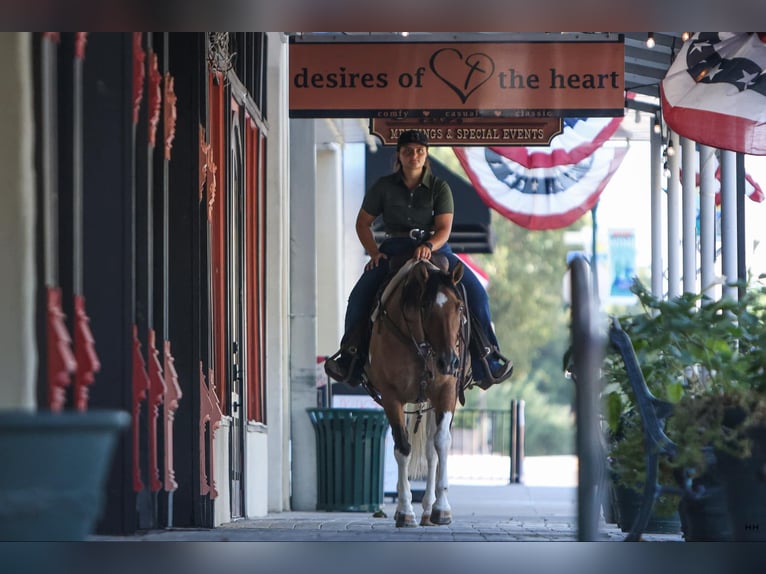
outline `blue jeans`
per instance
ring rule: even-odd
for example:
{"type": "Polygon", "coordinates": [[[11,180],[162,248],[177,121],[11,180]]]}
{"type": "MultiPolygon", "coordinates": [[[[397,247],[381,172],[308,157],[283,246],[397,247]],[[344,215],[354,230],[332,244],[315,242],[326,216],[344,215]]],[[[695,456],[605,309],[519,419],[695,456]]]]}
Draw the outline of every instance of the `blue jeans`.
{"type": "MultiPolygon", "coordinates": [[[[345,319],[345,332],[350,333],[353,326],[369,318],[377,292],[389,273],[389,263],[387,259],[381,259],[377,267],[364,271],[349,295],[345,319]]],[[[495,334],[491,326],[491,317],[488,297],[486,291],[471,270],[466,269],[461,282],[465,288],[468,308],[482,328],[490,344],[499,348],[495,334]]],[[[390,257],[410,253],[418,243],[414,240],[405,237],[387,238],[380,246],[380,251],[390,257]]],[[[472,368],[475,381],[484,378],[484,370],[478,355],[472,350],[472,368]]],[[[447,256],[450,271],[460,260],[452,251],[448,243],[435,252],[447,256]]]]}

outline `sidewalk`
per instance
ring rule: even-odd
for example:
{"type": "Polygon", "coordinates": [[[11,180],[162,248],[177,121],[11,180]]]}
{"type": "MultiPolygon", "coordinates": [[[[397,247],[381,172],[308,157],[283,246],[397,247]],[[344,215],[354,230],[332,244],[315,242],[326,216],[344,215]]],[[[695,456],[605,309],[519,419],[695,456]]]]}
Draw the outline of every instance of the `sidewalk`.
{"type": "MultiPolygon", "coordinates": [[[[213,529],[172,529],[147,532],[125,537],[99,536],[90,537],[95,541],[243,541],[251,542],[374,541],[412,542],[417,541],[455,541],[468,542],[491,541],[507,542],[518,541],[577,541],[577,506],[576,461],[573,457],[531,457],[525,460],[524,482],[520,484],[482,484],[450,483],[449,499],[454,520],[451,525],[408,528],[395,528],[394,521],[395,504],[391,498],[385,498],[382,507],[384,516],[377,517],[370,513],[324,512],[295,511],[270,514],[262,518],[247,519],[225,524],[213,529]]],[[[626,535],[613,524],[605,524],[602,519],[599,530],[602,541],[622,541],[626,535]]],[[[680,534],[644,534],[645,541],[684,541],[680,534]]],[[[418,518],[422,509],[419,503],[413,503],[418,518]]]]}

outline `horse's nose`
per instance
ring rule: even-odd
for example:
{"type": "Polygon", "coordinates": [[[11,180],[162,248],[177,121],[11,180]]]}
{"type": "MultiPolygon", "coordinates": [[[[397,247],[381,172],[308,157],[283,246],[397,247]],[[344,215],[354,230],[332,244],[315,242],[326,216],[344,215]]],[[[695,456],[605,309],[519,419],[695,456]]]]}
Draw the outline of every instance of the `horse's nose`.
{"type": "Polygon", "coordinates": [[[448,354],[448,355],[443,357],[438,361],[439,365],[439,369],[442,373],[446,375],[454,375],[457,373],[459,365],[459,358],[457,354],[453,351],[448,354]]]}

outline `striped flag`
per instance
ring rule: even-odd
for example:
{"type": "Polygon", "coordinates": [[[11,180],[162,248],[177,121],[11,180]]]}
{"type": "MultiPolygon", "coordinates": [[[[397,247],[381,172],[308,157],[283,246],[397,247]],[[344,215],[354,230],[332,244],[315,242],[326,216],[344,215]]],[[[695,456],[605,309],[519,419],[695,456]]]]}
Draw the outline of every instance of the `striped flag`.
{"type": "MultiPolygon", "coordinates": [[[[758,203],[763,202],[766,197],[761,187],[750,174],[745,174],[745,193],[751,200],[758,203]]],[[[720,205],[720,187],[721,169],[717,154],[712,154],[711,157],[715,167],[715,179],[718,186],[715,192],[715,201],[717,205],[720,205]]],[[[695,184],[698,188],[700,184],[700,175],[698,171],[695,175],[695,184]]]]}
{"type": "Polygon", "coordinates": [[[490,147],[492,151],[527,168],[548,168],[558,165],[578,163],[590,155],[612,137],[622,122],[622,117],[609,118],[597,117],[573,117],[562,119],[563,131],[552,139],[550,145],[546,147],[490,147]]]}
{"type": "Polygon", "coordinates": [[[486,291],[488,287],[489,283],[489,275],[468,253],[458,253],[457,256],[463,263],[465,267],[469,269],[477,278],[486,291]]]}
{"type": "Polygon", "coordinates": [[[694,34],[682,47],[660,85],[662,112],[668,126],[679,135],[709,146],[754,155],[766,155],[766,42],[766,33],[742,33],[709,32],[694,34]]]}
{"type": "Polygon", "coordinates": [[[627,151],[626,147],[610,147],[600,146],[590,155],[575,164],[557,165],[546,168],[527,168],[489,148],[477,147],[452,148],[477,192],[486,204],[517,224],[528,229],[555,229],[569,226],[593,207],[612,176],[620,165],[627,151]]]}

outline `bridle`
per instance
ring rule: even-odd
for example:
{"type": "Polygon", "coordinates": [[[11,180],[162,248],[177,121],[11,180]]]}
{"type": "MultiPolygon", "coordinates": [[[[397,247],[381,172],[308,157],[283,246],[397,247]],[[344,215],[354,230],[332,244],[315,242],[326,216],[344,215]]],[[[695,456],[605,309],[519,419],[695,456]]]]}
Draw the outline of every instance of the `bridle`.
{"type": "MultiPolygon", "coordinates": [[[[422,340],[419,341],[415,334],[417,328],[408,317],[403,298],[399,297],[399,315],[403,318],[406,330],[392,318],[388,308],[391,299],[381,305],[378,329],[387,326],[404,344],[412,346],[423,364],[419,387],[417,402],[425,402],[425,390],[428,384],[434,380],[433,360],[435,355],[433,344],[428,340],[424,327],[428,313],[433,306],[433,302],[427,306],[422,304],[423,294],[418,304],[420,329],[423,334],[422,340]]],[[[465,379],[467,347],[470,336],[470,322],[467,315],[465,288],[462,283],[456,284],[451,283],[447,286],[454,292],[461,304],[459,309],[461,326],[458,335],[458,341],[460,352],[458,373],[450,373],[458,376],[458,385],[465,379]]],[[[395,288],[401,291],[405,286],[407,282],[402,282],[395,288]]]]}

